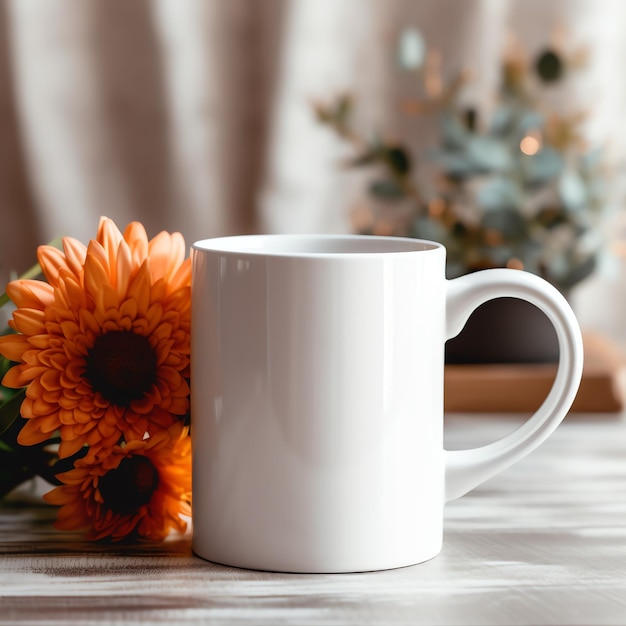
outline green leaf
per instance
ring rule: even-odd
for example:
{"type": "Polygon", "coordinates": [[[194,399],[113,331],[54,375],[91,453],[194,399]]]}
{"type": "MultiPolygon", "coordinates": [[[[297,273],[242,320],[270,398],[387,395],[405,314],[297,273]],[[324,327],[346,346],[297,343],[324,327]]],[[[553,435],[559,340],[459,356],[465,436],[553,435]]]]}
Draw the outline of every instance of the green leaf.
{"type": "Polygon", "coordinates": [[[428,217],[418,217],[413,223],[411,236],[417,238],[424,239],[446,243],[449,237],[449,233],[445,227],[439,222],[428,217]]]}
{"type": "Polygon", "coordinates": [[[0,407],[0,435],[7,431],[13,424],[20,414],[21,405],[25,397],[26,389],[24,388],[19,390],[10,398],[3,403],[0,407]]]}
{"type": "Polygon", "coordinates": [[[530,156],[526,156],[522,159],[523,169],[524,184],[529,187],[534,187],[546,184],[560,176],[563,170],[565,163],[562,155],[552,148],[548,146],[544,146],[537,154],[530,156]]]}
{"type": "Polygon", "coordinates": [[[587,191],[583,179],[576,171],[566,170],[561,176],[558,183],[558,189],[559,195],[565,207],[571,211],[578,211],[587,207],[587,191]]]}
{"type": "Polygon", "coordinates": [[[507,135],[512,130],[514,123],[514,114],[511,108],[504,106],[498,106],[494,111],[491,118],[490,132],[494,135],[503,136],[507,135]]]}
{"type": "Polygon", "coordinates": [[[400,199],[405,196],[403,188],[399,184],[392,180],[383,180],[379,181],[374,181],[370,186],[370,193],[379,199],[388,200],[395,200],[400,199]]]}
{"type": "Polygon", "coordinates": [[[562,207],[558,206],[548,206],[541,209],[534,218],[534,222],[543,228],[549,230],[566,222],[567,218],[562,207]]]}
{"type": "Polygon", "coordinates": [[[513,165],[513,161],[509,147],[506,143],[494,138],[481,135],[476,135],[469,138],[466,143],[465,150],[465,154],[476,172],[490,172],[507,171],[511,169],[513,165]]]}
{"type": "Polygon", "coordinates": [[[392,170],[402,177],[408,174],[411,168],[411,158],[407,151],[401,147],[393,147],[385,150],[385,159],[392,170]]]}
{"type": "Polygon", "coordinates": [[[564,276],[560,277],[557,286],[563,291],[571,290],[574,286],[588,277],[596,270],[597,264],[597,258],[593,255],[578,264],[573,266],[569,272],[564,276]]]}
{"type": "Polygon", "coordinates": [[[472,107],[468,107],[462,111],[462,118],[466,127],[470,131],[476,131],[478,123],[478,113],[476,109],[472,107]]]}
{"type": "Polygon", "coordinates": [[[471,133],[467,128],[464,121],[456,113],[444,112],[441,116],[439,121],[440,127],[441,145],[448,150],[464,150],[467,140],[471,133]]]}
{"type": "Polygon", "coordinates": [[[456,180],[462,180],[470,176],[475,173],[470,163],[464,154],[452,152],[438,152],[434,151],[431,153],[433,161],[441,167],[444,175],[456,180]]]}
{"type": "Polygon", "coordinates": [[[481,224],[485,230],[493,230],[499,232],[507,240],[523,240],[527,235],[527,228],[523,218],[516,209],[508,208],[503,208],[499,210],[491,210],[486,212],[483,217],[481,224]]]}
{"type": "Polygon", "coordinates": [[[504,176],[497,176],[488,179],[484,185],[477,190],[476,199],[479,206],[487,212],[499,212],[505,210],[513,212],[520,210],[523,205],[523,197],[516,185],[514,180],[504,176]]]}
{"type": "Polygon", "coordinates": [[[537,73],[542,80],[548,83],[557,81],[563,76],[564,70],[564,64],[560,56],[553,50],[548,49],[541,53],[537,58],[535,68],[537,73]]]}
{"type": "MultiPolygon", "coordinates": [[[[4,376],[9,369],[16,364],[0,354],[0,382],[4,376]]],[[[0,385],[0,403],[6,396],[4,392],[5,388],[0,385]]]]}

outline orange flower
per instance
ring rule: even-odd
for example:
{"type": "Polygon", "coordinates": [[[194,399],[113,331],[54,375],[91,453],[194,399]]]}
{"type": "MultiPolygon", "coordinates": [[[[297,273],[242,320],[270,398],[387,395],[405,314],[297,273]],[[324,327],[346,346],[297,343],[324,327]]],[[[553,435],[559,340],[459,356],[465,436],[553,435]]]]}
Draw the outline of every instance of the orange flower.
{"type": "Polygon", "coordinates": [[[48,503],[61,506],[55,527],[62,530],[87,530],[86,539],[95,540],[107,538],[115,541],[130,538],[157,542],[163,540],[172,528],[182,533],[188,525],[180,516],[191,516],[191,442],[187,428],[178,423],[146,440],[135,440],[108,450],[103,450],[91,460],[79,459],[74,464],[74,469],[57,476],[63,484],[46,494],[44,498],[48,503]]]}
{"type": "Polygon", "coordinates": [[[182,235],[162,232],[149,242],[142,224],[132,222],[122,235],[111,219],[101,218],[96,239],[86,247],[75,239],[63,238],[64,252],[48,245],[38,248],[38,259],[47,281],[19,280],[8,284],[7,292],[17,307],[10,324],[17,334],[0,337],[0,354],[17,363],[4,377],[3,384],[15,388],[28,387],[20,412],[27,421],[17,439],[23,445],[41,444],[59,429],[61,438],[59,457],[69,457],[87,444],[93,456],[100,446],[115,445],[123,434],[127,441],[140,440],[169,426],[187,413],[189,405],[190,299],[191,270],[182,235]]]}

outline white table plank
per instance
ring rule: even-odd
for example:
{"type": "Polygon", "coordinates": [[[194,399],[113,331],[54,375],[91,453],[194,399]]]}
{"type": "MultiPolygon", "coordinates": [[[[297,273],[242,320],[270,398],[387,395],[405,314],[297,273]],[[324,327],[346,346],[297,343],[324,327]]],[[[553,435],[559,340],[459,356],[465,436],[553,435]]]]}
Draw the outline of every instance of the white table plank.
{"type": "MultiPolygon", "coordinates": [[[[50,526],[55,513],[46,507],[25,506],[0,509],[0,624],[259,624],[334,624],[521,625],[626,625],[626,423],[623,418],[581,416],[568,419],[542,447],[523,461],[446,508],[444,551],[430,562],[408,568],[367,574],[327,575],[289,575],[254,572],[214,565],[192,556],[189,536],[173,539],[160,546],[93,545],[82,541],[78,535],[57,532],[50,526]]],[[[450,448],[487,442],[511,429],[515,423],[510,417],[478,416],[450,416],[445,437],[450,448]]]]}

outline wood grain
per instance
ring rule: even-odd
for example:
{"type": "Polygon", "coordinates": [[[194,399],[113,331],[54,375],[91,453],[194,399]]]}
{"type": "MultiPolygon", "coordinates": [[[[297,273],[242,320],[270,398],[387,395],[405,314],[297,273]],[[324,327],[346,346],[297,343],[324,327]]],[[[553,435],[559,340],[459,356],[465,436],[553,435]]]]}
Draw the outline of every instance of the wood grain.
{"type": "MultiPolygon", "coordinates": [[[[55,512],[47,507],[17,503],[0,511],[0,624],[245,624],[428,625],[614,625],[626,623],[626,422],[622,419],[591,418],[566,421],[544,445],[521,462],[446,508],[444,550],[436,559],[413,567],[376,573],[337,575],[282,575],[234,569],[208,563],[192,555],[189,536],[171,539],[160,546],[131,546],[84,543],[77,534],[56,532],[51,525],[55,512]]],[[[518,420],[509,417],[454,415],[447,420],[446,436],[448,448],[485,444],[515,427],[518,420]]]]}

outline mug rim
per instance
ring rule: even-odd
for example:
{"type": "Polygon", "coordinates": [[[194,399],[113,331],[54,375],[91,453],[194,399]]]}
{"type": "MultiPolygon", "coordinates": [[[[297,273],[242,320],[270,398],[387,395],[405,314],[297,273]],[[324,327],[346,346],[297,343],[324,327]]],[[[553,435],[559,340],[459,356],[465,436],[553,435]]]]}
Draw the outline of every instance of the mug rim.
{"type": "Polygon", "coordinates": [[[214,252],[226,254],[279,257],[316,258],[329,258],[380,257],[386,255],[399,255],[433,252],[445,250],[443,244],[430,240],[404,237],[349,234],[296,234],[275,234],[262,233],[256,234],[232,235],[201,239],[194,242],[190,248],[200,252],[214,252]],[[345,249],[339,249],[340,244],[345,249]]]}

